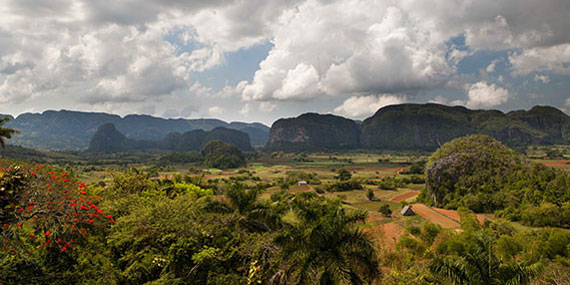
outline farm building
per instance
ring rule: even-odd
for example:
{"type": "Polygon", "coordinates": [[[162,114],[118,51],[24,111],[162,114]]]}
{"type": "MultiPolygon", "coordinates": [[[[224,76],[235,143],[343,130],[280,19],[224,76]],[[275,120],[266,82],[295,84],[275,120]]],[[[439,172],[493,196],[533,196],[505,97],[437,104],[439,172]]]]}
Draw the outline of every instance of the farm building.
{"type": "Polygon", "coordinates": [[[412,206],[410,205],[408,205],[404,207],[400,212],[401,215],[404,216],[414,216],[415,214],[413,210],[412,211],[412,206]]]}
{"type": "Polygon", "coordinates": [[[298,181],[297,185],[300,186],[306,186],[309,184],[305,181],[298,181]]]}

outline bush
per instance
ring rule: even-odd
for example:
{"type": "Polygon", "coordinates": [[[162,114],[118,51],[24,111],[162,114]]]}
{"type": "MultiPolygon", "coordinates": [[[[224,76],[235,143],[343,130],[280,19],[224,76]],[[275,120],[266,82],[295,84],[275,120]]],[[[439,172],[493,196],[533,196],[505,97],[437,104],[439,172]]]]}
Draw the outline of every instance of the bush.
{"type": "Polygon", "coordinates": [[[341,181],[330,184],[326,184],[324,185],[326,190],[330,192],[340,192],[356,190],[362,190],[363,188],[362,184],[358,181],[354,180],[351,180],[347,181],[341,181]]]}
{"type": "Polygon", "coordinates": [[[391,211],[390,205],[386,204],[379,208],[379,212],[383,214],[384,216],[390,218],[392,214],[392,209],[391,211]]]}

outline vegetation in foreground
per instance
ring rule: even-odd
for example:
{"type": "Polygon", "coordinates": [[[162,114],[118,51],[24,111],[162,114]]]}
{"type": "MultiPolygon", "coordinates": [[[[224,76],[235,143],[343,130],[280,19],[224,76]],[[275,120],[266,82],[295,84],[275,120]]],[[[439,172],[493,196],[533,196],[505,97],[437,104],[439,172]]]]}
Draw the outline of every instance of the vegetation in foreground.
{"type": "MultiPolygon", "coordinates": [[[[462,170],[455,184],[443,183],[447,187],[429,188],[433,191],[444,191],[445,206],[458,209],[459,228],[443,228],[420,217],[399,217],[400,206],[414,201],[412,189],[420,190],[423,182],[421,158],[411,161],[391,157],[390,162],[367,153],[348,156],[342,154],[290,155],[275,153],[270,156],[275,166],[269,167],[258,158],[249,158],[250,166],[228,172],[201,166],[206,153],[188,155],[192,161],[182,174],[151,167],[106,170],[106,179],[95,180],[98,167],[87,166],[61,167],[2,160],[0,169],[1,223],[0,280],[7,284],[35,283],[78,284],[106,282],[112,284],[166,283],[171,284],[447,284],[562,284],[570,282],[570,232],[559,225],[541,227],[504,215],[506,208],[490,208],[496,214],[482,223],[475,218],[469,203],[454,193],[492,194],[513,189],[494,177],[504,172],[487,172],[476,160],[468,170],[462,170]],[[397,223],[405,228],[392,248],[374,231],[375,227],[397,223]],[[393,161],[407,162],[406,169],[393,161]],[[86,184],[80,183],[81,178],[93,179],[86,184]],[[472,175],[485,183],[475,184],[472,175]],[[498,189],[497,192],[483,192],[487,189],[498,189]],[[297,185],[304,180],[308,185],[297,185]]],[[[479,154],[485,153],[490,163],[503,163],[503,159],[520,156],[484,137],[471,137],[452,143],[458,147],[452,151],[474,160],[468,153],[461,151],[463,145],[480,145],[479,154]],[[493,156],[501,157],[501,161],[493,162],[493,156]]],[[[527,163],[529,168],[510,167],[500,171],[520,171],[518,178],[534,173],[552,173],[545,178],[552,182],[568,173],[527,163]]],[[[430,168],[436,161],[448,157],[445,146],[428,161],[428,185],[430,168]]],[[[522,212],[536,204],[522,203],[511,208],[522,212]]],[[[434,201],[426,190],[419,198],[434,201]]],[[[158,165],[178,159],[165,157],[158,165]]],[[[520,164],[527,165],[526,158],[521,156],[520,164]]],[[[553,183],[541,183],[545,188],[553,183]]]]}

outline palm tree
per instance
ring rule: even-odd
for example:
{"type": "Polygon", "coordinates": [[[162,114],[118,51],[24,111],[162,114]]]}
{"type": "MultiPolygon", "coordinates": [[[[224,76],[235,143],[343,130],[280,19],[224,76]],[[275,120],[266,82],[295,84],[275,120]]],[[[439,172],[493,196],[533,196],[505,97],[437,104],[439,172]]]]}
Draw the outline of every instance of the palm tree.
{"type": "Polygon", "coordinates": [[[20,133],[18,131],[10,128],[3,127],[3,125],[9,121],[10,121],[10,117],[6,117],[1,119],[0,120],[0,145],[4,150],[5,146],[5,141],[6,139],[10,139],[13,134],[18,133],[20,133]]]}
{"type": "Polygon", "coordinates": [[[541,262],[522,262],[515,260],[504,260],[498,257],[494,252],[492,247],[493,237],[488,234],[485,231],[481,230],[473,234],[472,238],[465,248],[455,254],[437,258],[431,265],[430,270],[436,276],[440,276],[453,282],[453,284],[508,284],[512,285],[523,284],[528,284],[536,278],[542,267],[541,262]]]}
{"type": "Polygon", "coordinates": [[[229,184],[224,195],[228,202],[227,203],[214,200],[210,200],[206,205],[206,211],[213,212],[231,214],[236,220],[239,226],[251,232],[267,232],[280,226],[280,220],[279,213],[275,212],[268,203],[258,201],[258,195],[262,189],[257,187],[248,189],[243,185],[239,183],[229,184]]]}
{"type": "Polygon", "coordinates": [[[365,221],[366,212],[360,211],[348,211],[344,209],[339,201],[328,201],[311,193],[301,193],[295,196],[293,207],[297,222],[287,225],[285,229],[274,241],[280,249],[279,257],[281,264],[281,270],[274,275],[270,282],[274,283],[311,284],[362,284],[371,282],[380,276],[379,266],[375,247],[369,237],[356,226],[357,222],[365,221]]]}

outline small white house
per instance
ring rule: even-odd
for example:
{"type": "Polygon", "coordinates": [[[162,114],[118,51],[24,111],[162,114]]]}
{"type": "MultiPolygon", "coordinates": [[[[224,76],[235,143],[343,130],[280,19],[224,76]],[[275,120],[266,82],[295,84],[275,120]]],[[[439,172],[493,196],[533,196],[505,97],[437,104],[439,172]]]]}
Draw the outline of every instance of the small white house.
{"type": "Polygon", "coordinates": [[[298,181],[297,185],[300,186],[307,186],[308,185],[307,181],[298,181]]]}

